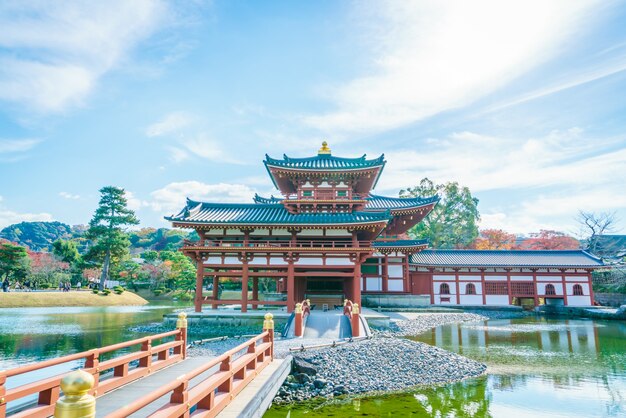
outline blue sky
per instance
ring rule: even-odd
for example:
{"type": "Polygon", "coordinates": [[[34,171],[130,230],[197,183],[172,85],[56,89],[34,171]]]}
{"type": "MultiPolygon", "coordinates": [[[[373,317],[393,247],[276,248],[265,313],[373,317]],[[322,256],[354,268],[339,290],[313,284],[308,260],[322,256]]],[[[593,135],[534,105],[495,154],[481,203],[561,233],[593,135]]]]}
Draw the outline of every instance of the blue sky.
{"type": "Polygon", "coordinates": [[[180,209],[186,196],[209,201],[248,202],[254,193],[275,193],[262,164],[263,155],[313,156],[323,140],[328,140],[335,156],[386,155],[388,162],[376,193],[394,195],[427,176],[438,182],[455,181],[468,186],[480,200],[481,225],[523,234],[546,228],[578,233],[574,218],[578,210],[617,212],[620,221],[616,232],[626,232],[626,3],[622,1],[448,1],[271,2],[243,1],[184,2],[111,0],[106,2],[5,1],[0,6],[0,227],[24,220],[57,220],[72,224],[87,223],[97,204],[99,187],[110,185],[124,187],[144,226],[168,226],[162,217],[180,209]]]}

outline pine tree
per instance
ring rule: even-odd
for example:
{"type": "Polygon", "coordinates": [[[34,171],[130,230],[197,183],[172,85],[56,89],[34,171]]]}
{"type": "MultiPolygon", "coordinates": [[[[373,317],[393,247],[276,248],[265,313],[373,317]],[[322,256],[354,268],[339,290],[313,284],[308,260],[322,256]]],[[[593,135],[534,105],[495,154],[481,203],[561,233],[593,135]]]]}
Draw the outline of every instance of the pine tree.
{"type": "Polygon", "coordinates": [[[140,224],[133,211],[127,208],[127,202],[124,189],[108,186],[100,189],[101,197],[97,208],[89,224],[89,228],[87,232],[87,237],[96,243],[91,248],[86,258],[97,261],[102,263],[102,270],[100,282],[100,290],[104,290],[105,281],[109,279],[110,266],[112,262],[119,262],[121,258],[128,253],[130,242],[125,231],[125,227],[140,224]]]}

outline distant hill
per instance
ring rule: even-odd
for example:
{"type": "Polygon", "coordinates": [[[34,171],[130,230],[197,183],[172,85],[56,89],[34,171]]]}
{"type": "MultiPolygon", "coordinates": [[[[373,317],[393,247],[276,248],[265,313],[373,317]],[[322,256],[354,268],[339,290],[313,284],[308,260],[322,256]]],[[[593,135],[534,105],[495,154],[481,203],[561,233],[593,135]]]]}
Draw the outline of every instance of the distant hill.
{"type": "MultiPolygon", "coordinates": [[[[34,251],[51,251],[52,243],[58,239],[75,240],[81,253],[86,252],[89,246],[89,241],[84,238],[87,227],[83,225],[70,226],[60,222],[24,222],[8,226],[0,231],[0,238],[8,240],[29,248],[34,251]]],[[[197,240],[199,236],[193,231],[187,231],[163,228],[142,228],[142,229],[129,232],[129,239],[131,243],[131,253],[136,254],[148,250],[160,251],[165,250],[175,251],[181,248],[185,239],[197,240]]]]}
{"type": "Polygon", "coordinates": [[[189,232],[181,230],[162,228],[143,228],[139,230],[130,232],[129,237],[131,244],[131,253],[140,253],[146,250],[151,250],[160,251],[165,250],[174,251],[181,248],[185,239],[197,240],[198,237],[195,231],[189,232]]]}
{"type": "Polygon", "coordinates": [[[49,251],[53,242],[59,239],[68,239],[72,238],[72,229],[69,225],[56,221],[52,222],[23,222],[11,225],[6,227],[0,231],[0,237],[18,244],[29,248],[34,251],[49,251]]]}

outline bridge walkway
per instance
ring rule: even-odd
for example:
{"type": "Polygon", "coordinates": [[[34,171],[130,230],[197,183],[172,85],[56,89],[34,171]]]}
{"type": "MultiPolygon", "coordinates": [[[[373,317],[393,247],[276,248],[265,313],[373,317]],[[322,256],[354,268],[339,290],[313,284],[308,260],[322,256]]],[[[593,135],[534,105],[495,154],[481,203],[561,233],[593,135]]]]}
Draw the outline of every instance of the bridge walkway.
{"type": "MultiPolygon", "coordinates": [[[[150,375],[132,382],[97,398],[96,407],[96,418],[102,418],[111,413],[143,396],[148,394],[175,380],[178,376],[191,371],[199,367],[215,357],[190,357],[182,361],[160,370],[150,375]]],[[[169,402],[170,394],[167,394],[129,417],[138,418],[145,417],[153,413],[165,404],[169,402]]],[[[218,365],[204,373],[191,380],[190,387],[204,380],[220,368],[218,365]]]]}

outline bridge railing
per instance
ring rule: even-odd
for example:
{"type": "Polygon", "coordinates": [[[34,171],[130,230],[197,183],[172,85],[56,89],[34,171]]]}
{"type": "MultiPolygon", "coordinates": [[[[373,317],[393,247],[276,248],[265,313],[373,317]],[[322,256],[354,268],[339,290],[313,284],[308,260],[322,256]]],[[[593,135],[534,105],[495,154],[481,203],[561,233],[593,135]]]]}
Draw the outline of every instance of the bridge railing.
{"type": "Polygon", "coordinates": [[[0,371],[0,418],[7,417],[7,403],[37,395],[36,405],[29,405],[11,417],[48,417],[52,415],[61,391],[61,381],[69,372],[35,381],[8,389],[5,384],[9,378],[31,372],[46,369],[50,367],[66,364],[70,367],[77,361],[84,360],[84,371],[93,377],[94,383],[88,394],[99,396],[130,382],[177,362],[185,359],[187,346],[187,328],[186,313],[180,313],[175,330],[108,346],[27,365],[12,369],[0,371]],[[104,354],[131,348],[139,345],[139,350],[100,362],[100,357],[104,354]],[[172,337],[174,341],[163,341],[172,337]],[[152,345],[159,340],[160,344],[152,345]]]}
{"type": "Polygon", "coordinates": [[[206,240],[195,241],[189,240],[184,240],[183,247],[209,247],[217,249],[221,249],[256,248],[287,248],[291,247],[304,248],[370,248],[372,244],[371,241],[360,241],[354,242],[350,240],[339,241],[335,240],[298,240],[294,242],[287,240],[280,241],[262,240],[249,240],[246,244],[242,241],[232,240],[206,240]]]}
{"type": "Polygon", "coordinates": [[[265,315],[262,333],[256,336],[190,372],[181,375],[174,381],[160,388],[113,413],[109,414],[105,418],[123,418],[139,411],[164,396],[170,393],[170,401],[148,417],[154,418],[187,417],[193,409],[193,416],[214,417],[225,408],[242,389],[264,368],[273,360],[274,340],[274,326],[272,313],[265,315]],[[218,366],[220,368],[203,381],[190,388],[190,381],[218,366]],[[246,352],[237,357],[242,350],[246,352]]]}
{"type": "Polygon", "coordinates": [[[353,337],[360,337],[360,314],[359,305],[345,298],[344,305],[344,313],[349,319],[351,324],[352,332],[353,337]]]}

